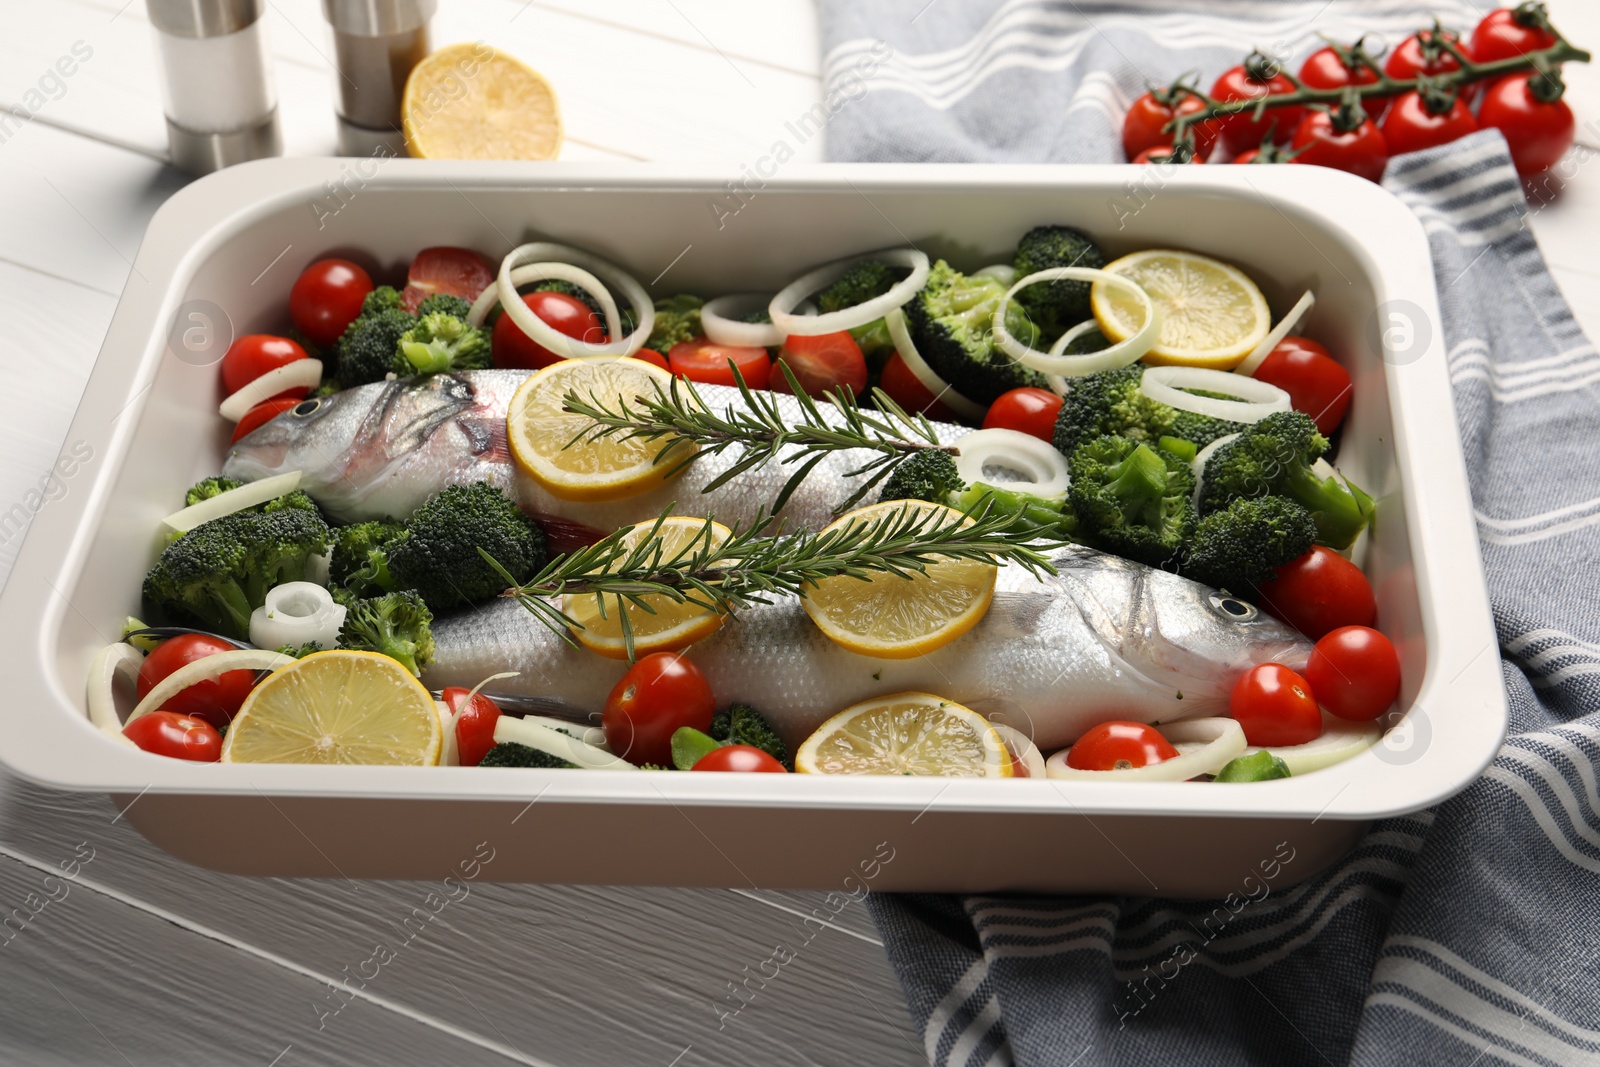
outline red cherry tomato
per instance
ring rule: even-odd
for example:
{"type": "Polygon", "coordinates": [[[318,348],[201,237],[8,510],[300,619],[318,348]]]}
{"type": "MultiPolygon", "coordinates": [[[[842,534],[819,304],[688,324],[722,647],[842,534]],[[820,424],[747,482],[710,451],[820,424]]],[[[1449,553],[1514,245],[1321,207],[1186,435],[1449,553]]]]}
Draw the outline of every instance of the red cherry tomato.
{"type": "MultiPolygon", "coordinates": [[[[229,723],[254,685],[255,675],[251,669],[227,671],[216,679],[191,685],[164,702],[165,710],[181,715],[197,718],[219,727],[229,723]]],[[[136,693],[141,700],[160,682],[186,664],[214,654],[233,650],[238,647],[220,638],[198,634],[186,634],[165,639],[143,661],[137,676],[136,693]]]]}
{"type": "Polygon", "coordinates": [[[756,391],[769,388],[772,369],[771,361],[766,348],[720,345],[702,337],[675,344],[667,355],[672,374],[697,382],[731,386],[736,383],[732,368],[736,365],[747,386],[756,391]]]}
{"type": "Polygon", "coordinates": [[[1241,724],[1248,744],[1255,746],[1289,746],[1303,744],[1316,739],[1322,733],[1322,718],[1312,686],[1303,677],[1287,667],[1275,662],[1256,666],[1239,679],[1230,696],[1230,714],[1241,724]]]}
{"type": "Polygon", "coordinates": [[[1324,435],[1331,433],[1342,423],[1353,395],[1350,374],[1332,357],[1324,346],[1307,338],[1291,335],[1283,338],[1252,375],[1257,379],[1279,387],[1289,394],[1292,407],[1310,416],[1324,435]]]}
{"type": "Polygon", "coordinates": [[[1400,682],[1400,660],[1392,642],[1379,631],[1363,626],[1347,626],[1333,630],[1318,640],[1307,665],[1305,676],[1322,707],[1339,718],[1356,721],[1369,721],[1384,713],[1398,698],[1400,682]]]}
{"type": "Polygon", "coordinates": [[[1391,153],[1395,155],[1418,151],[1448,143],[1476,131],[1478,125],[1466,103],[1460,98],[1455,99],[1448,111],[1438,115],[1428,108],[1421,94],[1414,91],[1402,94],[1393,102],[1379,127],[1391,153]]]}
{"type": "Polygon", "coordinates": [[[400,295],[403,306],[413,314],[425,297],[437,294],[455,295],[472,303],[495,279],[495,270],[481,254],[468,249],[442,246],[423,249],[414,258],[408,269],[407,284],[400,295]]]}
{"type": "MultiPolygon", "coordinates": [[[[1157,146],[1143,151],[1131,160],[1136,164],[1142,164],[1179,163],[1173,157],[1174,148],[1168,146],[1157,146]]],[[[1197,156],[1183,162],[1187,164],[1202,164],[1207,161],[1197,156]]]]}
{"type": "Polygon", "coordinates": [[[1275,578],[1259,587],[1260,604],[1272,614],[1315,641],[1336,628],[1349,625],[1371,626],[1375,618],[1376,606],[1370,583],[1360,569],[1333,550],[1322,546],[1314,546],[1307,554],[1280,568],[1275,578]]]}
{"type": "Polygon", "coordinates": [[[1492,11],[1481,20],[1472,32],[1466,51],[1476,63],[1485,63],[1517,56],[1551,47],[1555,42],[1554,36],[1541,26],[1521,22],[1516,8],[1503,8],[1492,11]]]}
{"type": "MultiPolygon", "coordinates": [[[[230,395],[262,375],[277,368],[307,357],[305,350],[291,339],[265,334],[249,334],[240,337],[232,343],[222,361],[221,368],[224,389],[230,395]]],[[[280,393],[277,397],[304,396],[308,390],[302,387],[280,393]]]]}
{"type": "MultiPolygon", "coordinates": [[[[794,335],[786,338],[778,356],[778,362],[787,366],[804,392],[812,396],[822,396],[840,386],[847,388],[853,396],[866,388],[868,377],[866,362],[859,345],[848,331],[827,334],[806,336],[794,335]]],[[[769,376],[769,386],[773,392],[790,393],[788,381],[775,365],[769,376]]]]}
{"type": "Polygon", "coordinates": [[[642,348],[631,357],[646,362],[663,370],[669,370],[669,364],[667,358],[659,352],[646,348],[642,348]]]}
{"type": "Polygon", "coordinates": [[[284,397],[265,401],[252,407],[235,426],[230,440],[233,444],[285,411],[292,409],[302,401],[293,397],[284,397]]]}
{"type": "Polygon", "coordinates": [[[1378,75],[1371,67],[1358,63],[1353,66],[1347,62],[1351,49],[1329,45],[1317,50],[1309,55],[1299,71],[1299,79],[1309,87],[1327,90],[1343,88],[1352,85],[1372,84],[1378,81],[1378,75]]]}
{"type": "Polygon", "coordinates": [[[479,693],[462,709],[471,691],[463,687],[447,687],[441,691],[441,699],[453,715],[461,714],[456,723],[456,737],[460,766],[477,766],[495,744],[494,733],[501,711],[491,698],[479,693]]]}
{"type": "Polygon", "coordinates": [[[1086,732],[1072,745],[1067,757],[1067,765],[1075,769],[1098,771],[1128,769],[1159,763],[1177,756],[1178,752],[1155,728],[1142,723],[1123,721],[1109,721],[1097,725],[1086,732]]]}
{"type": "MultiPolygon", "coordinates": [[[[1280,143],[1287,141],[1300,123],[1304,109],[1298,105],[1268,109],[1259,120],[1252,118],[1249,109],[1219,119],[1221,144],[1230,152],[1236,154],[1257,146],[1267,137],[1270,128],[1273,132],[1273,139],[1280,143]]],[[[1294,84],[1271,61],[1259,56],[1253,56],[1246,63],[1229,69],[1218,78],[1211,91],[1211,96],[1221,102],[1253,99],[1266,95],[1275,95],[1294,91],[1294,84]]]]}
{"type": "Polygon", "coordinates": [[[880,378],[879,387],[897,404],[910,413],[924,415],[931,420],[947,422],[957,422],[958,418],[955,412],[935,397],[912,371],[896,351],[887,360],[880,378]]]}
{"type": "Polygon", "coordinates": [[[289,298],[290,317],[296,329],[321,349],[333,345],[351,322],[359,315],[364,297],[373,290],[372,280],[365,270],[355,263],[341,259],[325,259],[313,263],[303,271],[292,286],[289,298]]]}
{"type": "Polygon", "coordinates": [[[694,763],[691,769],[695,771],[758,772],[788,773],[784,765],[762,749],[743,745],[729,745],[715,749],[694,763]]]}
{"type": "Polygon", "coordinates": [[[1481,128],[1499,128],[1508,143],[1513,161],[1519,174],[1525,176],[1541,173],[1561,159],[1574,140],[1575,122],[1572,110],[1564,99],[1541,100],[1530,83],[1537,75],[1515,74],[1496,81],[1486,90],[1479,108],[1478,123],[1481,128]]]}
{"type": "MultiPolygon", "coordinates": [[[[1390,77],[1400,80],[1413,80],[1420,74],[1434,76],[1460,69],[1459,61],[1449,52],[1433,45],[1434,33],[1430,30],[1424,30],[1405,38],[1390,55],[1385,65],[1385,71],[1390,77]]],[[[1450,31],[1443,31],[1442,40],[1458,45],[1460,36],[1450,31]]]]}
{"type": "MultiPolygon", "coordinates": [[[[522,297],[524,303],[539,319],[567,337],[602,344],[608,337],[602,320],[589,306],[576,298],[565,294],[552,292],[531,292],[522,297]]],[[[562,361],[565,357],[552,352],[533,340],[503,311],[495,322],[492,332],[492,349],[494,365],[499,368],[524,369],[540,369],[562,361]]]]}
{"type": "Polygon", "coordinates": [[[601,722],[610,750],[636,764],[673,765],[670,738],[677,729],[687,727],[708,732],[715,708],[710,685],[701,671],[686,657],[677,653],[655,653],[642,657],[618,682],[606,700],[601,722]]]}
{"type": "Polygon", "coordinates": [[[1381,177],[1389,159],[1389,149],[1382,135],[1370,118],[1365,118],[1354,130],[1344,131],[1337,127],[1329,112],[1313,111],[1305,117],[1294,134],[1293,147],[1296,153],[1292,163],[1319,165],[1347,171],[1376,183],[1381,177]]]}
{"type": "Polygon", "coordinates": [[[163,756],[199,762],[218,762],[223,740],[215,726],[202,719],[165,710],[159,710],[141,716],[123,729],[124,735],[142,750],[163,756]]]}
{"type": "MultiPolygon", "coordinates": [[[[1162,129],[1176,116],[1205,110],[1205,102],[1196,96],[1171,88],[1144,93],[1134,101],[1123,120],[1122,141],[1126,156],[1132,161],[1148,149],[1173,145],[1174,133],[1162,129]],[[1174,107],[1172,101],[1180,96],[1181,100],[1174,107]]],[[[1209,157],[1217,136],[1216,125],[1210,121],[1192,124],[1189,129],[1193,132],[1197,158],[1203,160],[1209,157]]]]}
{"type": "Polygon", "coordinates": [[[1032,387],[1024,387],[1010,390],[1000,395],[989,408],[982,423],[984,429],[1001,428],[1029,434],[1047,442],[1053,441],[1056,421],[1064,400],[1050,390],[1032,387]]]}

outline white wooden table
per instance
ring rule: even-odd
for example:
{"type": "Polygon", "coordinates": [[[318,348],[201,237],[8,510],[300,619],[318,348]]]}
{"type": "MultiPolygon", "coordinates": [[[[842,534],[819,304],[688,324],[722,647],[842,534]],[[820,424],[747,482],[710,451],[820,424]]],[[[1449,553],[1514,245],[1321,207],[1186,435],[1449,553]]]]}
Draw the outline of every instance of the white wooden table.
{"type": "MultiPolygon", "coordinates": [[[[35,1064],[544,1064],[923,1063],[921,1048],[874,930],[859,905],[849,907],[737,1017],[719,1029],[716,1005],[821,898],[809,893],[477,886],[346,1005],[330,990],[427,891],[421,884],[230,878],[188,867],[148,846],[102,797],[64,795],[0,780],[0,912],[40,909],[23,930],[0,945],[0,1062],[35,1064]],[[51,875],[76,857],[83,867],[67,893],[51,875]]],[[[140,0],[0,0],[0,105],[32,120],[0,123],[0,359],[14,398],[0,424],[0,512],[24,497],[56,455],[151,212],[187,179],[164,165],[165,141],[150,31],[140,0]],[[38,108],[27,94],[77,41],[93,52],[38,108]]],[[[819,98],[816,13],[806,0],[610,0],[445,0],[434,24],[436,43],[482,38],[531,62],[558,87],[567,125],[566,159],[665,159],[739,163],[765,151],[773,131],[819,98]]],[[[287,154],[331,155],[335,143],[329,41],[317,0],[267,0],[287,154]]],[[[1562,287],[1587,325],[1600,327],[1600,272],[1592,250],[1600,232],[1600,175],[1585,153],[1561,198],[1531,219],[1562,287]]],[[[1558,22],[1579,42],[1600,46],[1600,13],[1589,0],[1551,0],[1558,22]]],[[[1600,118],[1600,72],[1579,70],[1570,79],[1580,122],[1600,118]]],[[[8,571],[20,538],[0,536],[0,576],[8,571]]],[[[819,138],[800,148],[800,158],[820,159],[819,138]]],[[[1600,150],[1600,125],[1579,136],[1600,150]]]]}

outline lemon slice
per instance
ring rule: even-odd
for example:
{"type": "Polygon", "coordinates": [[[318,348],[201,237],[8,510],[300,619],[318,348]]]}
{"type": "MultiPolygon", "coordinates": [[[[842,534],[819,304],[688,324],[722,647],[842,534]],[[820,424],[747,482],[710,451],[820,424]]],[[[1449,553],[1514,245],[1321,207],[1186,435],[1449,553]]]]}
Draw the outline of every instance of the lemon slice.
{"type": "Polygon", "coordinates": [[[389,657],[370,652],[333,650],[310,655],[276,670],[252,690],[229,727],[221,756],[221,762],[389,765],[435,765],[439,761],[443,735],[439,713],[430,694],[404,666],[389,657]]]}
{"type": "MultiPolygon", "coordinates": [[[[1154,347],[1143,357],[1146,363],[1231,369],[1249,355],[1271,329],[1270,310],[1260,290],[1244,273],[1229,264],[1181,250],[1157,249],[1129,254],[1107,265],[1105,269],[1131,278],[1151,297],[1161,317],[1161,332],[1154,347]]],[[[1145,309],[1124,291],[1098,281],[1091,289],[1091,305],[1100,330],[1110,340],[1117,343],[1135,334],[1145,323],[1145,309]]]]}
{"type": "MultiPolygon", "coordinates": [[[[865,580],[849,576],[826,577],[804,591],[803,608],[826,636],[847,649],[864,655],[893,659],[912,658],[940,648],[968,632],[988,611],[997,579],[997,566],[986,561],[940,559],[908,578],[882,571],[865,580]]],[[[869,523],[908,507],[925,513],[946,512],[952,517],[961,514],[953,509],[916,501],[891,501],[852,511],[829,526],[823,533],[859,523],[869,523]]]]}
{"type": "Polygon", "coordinates": [[[550,160],[559,155],[564,135],[555,92],[544,77],[516,59],[479,42],[450,45],[426,57],[411,70],[402,96],[402,123],[409,153],[414,158],[550,160]]]}
{"type": "Polygon", "coordinates": [[[659,486],[692,451],[693,445],[677,437],[649,440],[612,436],[574,442],[574,438],[595,426],[594,420],[562,410],[565,395],[575,393],[587,402],[592,397],[613,411],[618,400],[632,404],[638,396],[653,395],[656,384],[667,386],[672,377],[662,369],[635,359],[566,359],[534,374],[518,388],[509,406],[507,436],[515,464],[554,496],[569,501],[602,501],[626,498],[659,486]],[[674,452],[657,463],[657,456],[671,446],[674,452]]]}
{"type": "Polygon", "coordinates": [[[924,692],[906,692],[859,703],[829,719],[802,743],[795,757],[796,772],[824,774],[876,774],[963,777],[1008,778],[1013,776],[1012,758],[1000,736],[982,716],[961,705],[924,692]]]}
{"type": "MultiPolygon", "coordinates": [[[[631,628],[635,656],[664,651],[678,651],[716,631],[727,616],[693,601],[679,601],[663,594],[646,594],[638,598],[648,604],[648,608],[614,594],[569,594],[564,597],[563,611],[581,626],[571,629],[576,639],[591,650],[612,658],[626,658],[628,653],[623,626],[631,628]]],[[[665,518],[657,531],[654,519],[634,526],[624,535],[623,542],[630,549],[650,539],[653,530],[660,547],[659,561],[666,566],[682,555],[690,555],[709,541],[712,546],[721,545],[731,537],[731,530],[720,524],[682,515],[665,518]]]]}

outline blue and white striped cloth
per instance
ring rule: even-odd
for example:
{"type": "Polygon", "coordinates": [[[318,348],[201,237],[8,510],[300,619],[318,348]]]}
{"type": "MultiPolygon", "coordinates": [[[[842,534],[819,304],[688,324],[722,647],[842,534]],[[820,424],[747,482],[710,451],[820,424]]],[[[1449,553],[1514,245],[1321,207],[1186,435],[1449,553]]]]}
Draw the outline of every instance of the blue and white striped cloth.
{"type": "MultiPolygon", "coordinates": [[[[1144,899],[909,896],[870,898],[931,1062],[940,1065],[1240,1064],[1600,1064],[1600,609],[1600,357],[1573,320],[1526,226],[1528,206],[1497,132],[1392,161],[1383,183],[1422,218],[1431,241],[1456,401],[1511,704],[1510,739],[1479,781],[1435,810],[1380,822],[1343,863],[1311,881],[1245,904],[1144,899]]],[[[1254,44],[1299,60],[1327,34],[1343,40],[1379,31],[1395,42],[1425,18],[1416,5],[1395,0],[1110,0],[894,0],[873,5],[822,0],[833,160],[1121,162],[1120,114],[1139,91],[1195,68],[1212,78],[1254,44]]],[[[1461,28],[1482,12],[1463,4],[1427,8],[1461,28]]]]}

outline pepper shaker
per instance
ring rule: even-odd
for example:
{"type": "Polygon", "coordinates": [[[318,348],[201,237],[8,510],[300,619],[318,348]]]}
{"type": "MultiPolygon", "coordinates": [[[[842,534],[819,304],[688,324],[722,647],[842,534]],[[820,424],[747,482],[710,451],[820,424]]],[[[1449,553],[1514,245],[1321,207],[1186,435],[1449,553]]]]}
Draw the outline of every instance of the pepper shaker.
{"type": "Polygon", "coordinates": [[[430,52],[429,22],[436,9],[436,0],[323,0],[324,13],[333,30],[340,100],[337,111],[341,155],[405,154],[405,140],[402,130],[401,105],[405,83],[413,67],[430,52]]]}

